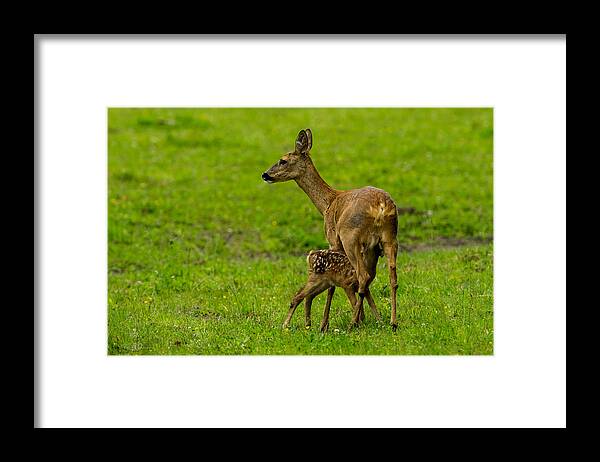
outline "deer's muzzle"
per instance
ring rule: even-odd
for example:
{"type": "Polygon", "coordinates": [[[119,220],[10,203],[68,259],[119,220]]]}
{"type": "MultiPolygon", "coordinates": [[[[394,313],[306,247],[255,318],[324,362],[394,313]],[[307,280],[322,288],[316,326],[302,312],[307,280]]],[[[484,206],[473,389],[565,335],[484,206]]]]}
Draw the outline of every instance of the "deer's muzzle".
{"type": "Polygon", "coordinates": [[[265,182],[269,183],[273,183],[274,181],[274,180],[270,175],[269,176],[267,172],[263,173],[261,177],[265,182]]]}

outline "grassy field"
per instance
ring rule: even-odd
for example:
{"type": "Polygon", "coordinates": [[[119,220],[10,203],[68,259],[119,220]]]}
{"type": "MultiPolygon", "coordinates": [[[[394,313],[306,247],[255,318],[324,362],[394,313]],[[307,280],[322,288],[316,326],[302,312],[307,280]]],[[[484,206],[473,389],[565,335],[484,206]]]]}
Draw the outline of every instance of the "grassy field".
{"type": "Polygon", "coordinates": [[[108,114],[109,195],[108,200],[108,354],[493,354],[493,122],[492,109],[139,109],[112,108],[108,114]],[[313,304],[313,328],[304,330],[302,306],[296,312],[290,330],[280,329],[291,298],[306,280],[305,254],[312,249],[327,248],[321,215],[294,182],[267,185],[259,175],[291,149],[299,129],[310,127],[314,136],[312,158],[321,175],[333,187],[344,190],[372,184],[389,192],[400,207],[412,207],[415,212],[399,217],[399,241],[403,250],[398,257],[398,330],[394,334],[388,326],[390,310],[388,271],[382,258],[371,291],[386,322],[378,326],[367,307],[365,323],[349,333],[350,308],[342,290],[338,290],[333,301],[328,335],[317,331],[326,294],[319,296],[313,304]]]}

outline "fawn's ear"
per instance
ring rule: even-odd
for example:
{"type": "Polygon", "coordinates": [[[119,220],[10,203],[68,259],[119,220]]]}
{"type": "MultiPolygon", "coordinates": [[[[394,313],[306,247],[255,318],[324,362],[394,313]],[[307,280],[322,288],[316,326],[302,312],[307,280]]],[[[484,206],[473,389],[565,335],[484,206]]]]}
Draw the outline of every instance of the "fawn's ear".
{"type": "Polygon", "coordinates": [[[299,154],[308,154],[312,146],[312,133],[310,129],[301,130],[298,135],[295,144],[295,152],[299,154]]]}

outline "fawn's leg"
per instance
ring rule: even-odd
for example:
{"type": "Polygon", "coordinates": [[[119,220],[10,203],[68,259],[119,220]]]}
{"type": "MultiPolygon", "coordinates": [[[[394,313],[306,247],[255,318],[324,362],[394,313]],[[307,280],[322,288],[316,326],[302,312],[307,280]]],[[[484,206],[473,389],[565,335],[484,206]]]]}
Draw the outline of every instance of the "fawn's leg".
{"type": "Polygon", "coordinates": [[[358,318],[359,323],[363,321],[365,318],[364,305],[362,305],[361,304],[359,313],[358,318]]]}
{"type": "Polygon", "coordinates": [[[354,311],[354,308],[357,304],[357,300],[356,298],[354,289],[349,287],[344,289],[351,306],[351,312],[353,315],[354,311]]]}
{"type": "Polygon", "coordinates": [[[365,295],[368,303],[374,316],[375,316],[378,321],[382,321],[381,315],[380,314],[377,309],[369,289],[367,288],[366,294],[365,295]]]}
{"type": "Polygon", "coordinates": [[[312,302],[315,296],[311,294],[306,297],[304,302],[305,316],[305,328],[309,328],[311,325],[311,310],[312,302]]]}
{"type": "Polygon", "coordinates": [[[305,290],[306,286],[299,290],[292,300],[286,317],[282,326],[284,329],[288,327],[296,308],[306,296],[305,290]]]}
{"type": "Polygon", "coordinates": [[[321,279],[319,275],[312,274],[309,278],[307,284],[303,290],[305,301],[305,327],[311,327],[311,308],[313,299],[318,295],[330,287],[329,283],[321,279]]]}
{"type": "Polygon", "coordinates": [[[335,286],[333,286],[328,289],[327,298],[324,310],[320,328],[321,333],[327,332],[329,325],[329,316],[330,308],[332,300],[335,290],[335,286]]]}
{"type": "Polygon", "coordinates": [[[357,301],[355,294],[355,291],[351,288],[344,288],[344,290],[347,296],[351,306],[352,310],[353,310],[356,305],[357,301]]]}
{"type": "MultiPolygon", "coordinates": [[[[330,243],[330,249],[343,253],[346,253],[342,241],[340,237],[336,232],[334,228],[330,228],[327,232],[327,238],[330,243]],[[332,242],[336,244],[331,245],[332,242]]],[[[365,316],[363,307],[361,304],[359,315],[359,321],[364,320],[365,316]]],[[[354,310],[354,306],[356,303],[356,297],[354,296],[354,292],[352,292],[354,303],[352,307],[352,311],[354,310]]],[[[354,268],[356,268],[354,261],[349,256],[350,261],[354,268]]],[[[335,290],[335,287],[333,287],[329,290],[335,290]]]]}

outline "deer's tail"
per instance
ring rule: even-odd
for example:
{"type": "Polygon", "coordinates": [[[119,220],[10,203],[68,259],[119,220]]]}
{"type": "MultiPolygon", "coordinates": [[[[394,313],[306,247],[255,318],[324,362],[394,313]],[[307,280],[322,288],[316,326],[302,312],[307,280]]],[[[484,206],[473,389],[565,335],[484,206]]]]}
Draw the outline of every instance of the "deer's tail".
{"type": "Polygon", "coordinates": [[[388,202],[380,202],[375,208],[373,215],[374,219],[374,224],[377,226],[381,226],[384,222],[386,217],[393,216],[397,214],[396,206],[392,203],[388,202]]]}

